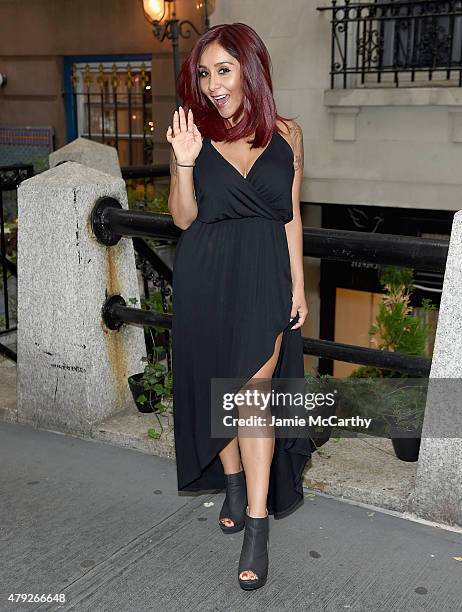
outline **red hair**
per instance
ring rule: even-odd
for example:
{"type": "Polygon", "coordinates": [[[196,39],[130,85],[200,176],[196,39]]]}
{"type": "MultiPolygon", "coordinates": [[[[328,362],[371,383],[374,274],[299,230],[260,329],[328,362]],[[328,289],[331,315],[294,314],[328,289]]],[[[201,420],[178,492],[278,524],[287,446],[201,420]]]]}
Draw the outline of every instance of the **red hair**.
{"type": "Polygon", "coordinates": [[[249,26],[243,23],[215,25],[200,36],[181,68],[176,82],[177,92],[186,114],[191,107],[194,117],[194,121],[202,135],[216,141],[233,142],[250,135],[255,131],[255,137],[251,145],[257,149],[267,145],[276,127],[276,118],[284,122],[288,120],[277,113],[273,95],[273,89],[271,76],[272,64],[267,48],[256,32],[249,26]],[[224,120],[208,97],[201,90],[199,80],[199,65],[201,56],[206,46],[214,41],[218,43],[239,62],[241,72],[243,99],[234,117],[239,117],[243,111],[242,121],[236,126],[227,128],[224,120]]]}

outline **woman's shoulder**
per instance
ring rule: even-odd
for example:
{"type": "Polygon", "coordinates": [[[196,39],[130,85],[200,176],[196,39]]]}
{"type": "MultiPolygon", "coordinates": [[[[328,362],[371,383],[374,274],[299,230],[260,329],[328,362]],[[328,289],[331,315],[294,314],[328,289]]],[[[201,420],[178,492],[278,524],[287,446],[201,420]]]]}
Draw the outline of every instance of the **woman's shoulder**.
{"type": "Polygon", "coordinates": [[[304,167],[304,156],[303,133],[299,124],[294,120],[288,120],[284,122],[276,120],[276,124],[280,129],[281,136],[286,139],[293,152],[294,158],[294,168],[297,170],[304,167]]]}
{"type": "Polygon", "coordinates": [[[284,121],[280,120],[276,120],[276,126],[281,136],[286,139],[286,140],[291,147],[294,152],[295,150],[295,145],[297,136],[301,131],[300,127],[295,120],[286,120],[284,121]]]}
{"type": "Polygon", "coordinates": [[[280,120],[276,119],[276,126],[279,130],[282,135],[288,138],[295,139],[293,137],[302,132],[300,125],[294,120],[280,120]]]}

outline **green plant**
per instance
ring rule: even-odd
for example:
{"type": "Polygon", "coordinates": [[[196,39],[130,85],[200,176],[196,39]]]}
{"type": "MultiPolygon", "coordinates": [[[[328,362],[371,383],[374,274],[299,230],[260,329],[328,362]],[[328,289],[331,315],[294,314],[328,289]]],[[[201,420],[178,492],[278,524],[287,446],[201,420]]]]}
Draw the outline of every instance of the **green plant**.
{"type": "Polygon", "coordinates": [[[368,433],[381,436],[386,434],[386,426],[391,424],[402,429],[414,429],[416,424],[420,424],[425,408],[427,388],[427,379],[412,379],[403,377],[397,378],[377,376],[367,377],[354,376],[342,380],[340,403],[342,411],[348,416],[355,415],[373,419],[368,433]]]}
{"type": "MultiPolygon", "coordinates": [[[[172,412],[172,406],[171,402],[173,385],[172,372],[167,369],[165,365],[156,360],[152,361],[145,357],[141,359],[146,363],[144,373],[140,380],[146,392],[137,397],[137,401],[143,404],[153,399],[152,395],[159,400],[153,405],[159,412],[154,413],[159,423],[161,430],[160,432],[151,427],[147,434],[155,438],[160,438],[164,430],[159,414],[167,416],[167,423],[169,430],[171,429],[170,416],[172,412]]],[[[158,355],[161,349],[154,347],[155,354],[158,355]]]]}
{"type": "MultiPolygon", "coordinates": [[[[426,344],[431,328],[425,321],[413,315],[410,301],[413,285],[413,270],[408,268],[387,267],[383,270],[380,280],[385,291],[376,320],[369,330],[369,335],[381,337],[379,341],[375,339],[379,349],[398,352],[410,355],[425,355],[426,344]]],[[[422,302],[422,308],[426,311],[434,311],[435,307],[430,300],[425,298],[422,302]]]]}
{"type": "MultiPolygon", "coordinates": [[[[382,379],[377,380],[372,378],[358,377],[337,378],[328,374],[314,376],[305,372],[305,379],[308,384],[307,388],[311,391],[317,392],[330,393],[335,397],[335,403],[330,410],[325,407],[321,410],[321,416],[326,417],[331,414],[341,418],[349,418],[355,416],[372,417],[381,416],[381,405],[384,395],[384,390],[379,388],[377,384],[382,379]]],[[[368,433],[372,432],[372,435],[384,435],[384,424],[379,420],[374,418],[368,433]]],[[[358,432],[358,425],[352,424],[344,424],[341,429],[347,432],[358,432]]],[[[322,435],[327,430],[323,427],[313,429],[315,433],[320,432],[322,441],[322,435]]],[[[329,439],[335,438],[331,433],[329,439]]],[[[316,411],[311,413],[316,414],[316,411]]]]}
{"type": "Polygon", "coordinates": [[[378,378],[383,376],[383,373],[381,369],[373,366],[360,366],[353,371],[349,376],[349,378],[378,378]]]}
{"type": "Polygon", "coordinates": [[[47,152],[41,153],[41,152],[30,156],[30,157],[27,161],[28,164],[32,164],[34,168],[34,175],[45,171],[49,169],[49,165],[48,154],[47,152]]]}
{"type": "MultiPolygon", "coordinates": [[[[171,302],[165,301],[166,310],[164,310],[164,303],[160,291],[157,291],[150,293],[148,298],[142,297],[141,300],[141,307],[146,309],[155,310],[156,312],[165,313],[163,312],[172,313],[172,307],[171,302]]],[[[152,326],[157,330],[164,330],[164,328],[160,326],[152,326]]]]}
{"type": "MultiPolygon", "coordinates": [[[[425,356],[427,342],[432,330],[431,326],[422,319],[413,315],[413,310],[410,304],[413,286],[412,282],[413,276],[413,269],[390,266],[383,269],[380,277],[380,281],[384,289],[384,293],[375,322],[370,328],[368,332],[378,349],[410,355],[425,356]]],[[[350,378],[377,377],[396,377],[399,373],[372,366],[360,366],[350,374],[350,378]]],[[[429,299],[425,298],[422,301],[422,309],[426,312],[434,311],[436,307],[429,299]]],[[[407,377],[407,374],[400,374],[399,377],[407,377]]]]}
{"type": "MultiPolygon", "coordinates": [[[[169,343],[169,334],[165,334],[165,328],[158,326],[147,326],[143,328],[145,333],[151,340],[152,351],[148,351],[148,356],[140,358],[145,364],[143,375],[139,381],[143,386],[144,392],[135,399],[142,405],[154,402],[154,407],[159,411],[154,413],[160,426],[160,432],[154,428],[148,429],[148,436],[156,439],[160,438],[164,431],[160,416],[166,416],[168,431],[171,431],[172,427],[170,416],[173,412],[173,377],[171,369],[162,362],[165,356],[167,347],[157,345],[159,337],[163,340],[167,337],[169,343]]],[[[153,292],[146,298],[141,299],[142,308],[164,313],[163,304],[160,292],[153,292]]],[[[129,298],[129,303],[136,304],[138,298],[129,298]]],[[[172,308],[167,306],[167,311],[172,308]]]]}
{"type": "Polygon", "coordinates": [[[423,380],[418,384],[403,384],[393,389],[389,389],[384,398],[383,416],[387,423],[393,427],[410,431],[417,431],[421,425],[425,410],[427,391],[427,381],[423,380]]]}
{"type": "MultiPolygon", "coordinates": [[[[304,375],[305,385],[304,392],[314,394],[329,394],[337,395],[338,380],[334,379],[331,375],[327,374],[322,375],[316,372],[312,373],[308,371],[304,371],[304,375]]],[[[338,442],[340,437],[333,437],[331,427],[322,425],[320,426],[316,425],[309,428],[309,436],[314,446],[314,452],[316,452],[321,456],[325,454],[320,447],[328,441],[331,440],[338,442]]],[[[314,417],[320,416],[322,419],[336,413],[336,409],[328,410],[325,406],[321,407],[311,408],[309,414],[314,417]]]]}
{"type": "Polygon", "coordinates": [[[157,185],[140,183],[133,179],[126,179],[126,185],[129,209],[136,209],[140,203],[144,211],[149,212],[171,214],[168,207],[169,185],[161,187],[157,185]]]}
{"type": "MultiPolygon", "coordinates": [[[[410,303],[413,287],[413,271],[409,268],[390,266],[382,270],[380,280],[385,292],[375,322],[369,329],[369,334],[379,349],[410,355],[425,356],[427,343],[432,330],[431,326],[419,317],[414,316],[410,303]]],[[[425,381],[420,386],[405,385],[400,388],[390,390],[390,385],[382,387],[376,381],[366,393],[358,386],[348,398],[355,402],[356,412],[374,416],[383,416],[386,420],[404,428],[410,428],[418,420],[422,418],[425,409],[426,387],[425,381]]],[[[408,374],[371,366],[361,366],[353,371],[348,378],[355,379],[365,378],[385,379],[395,378],[408,379],[408,374]]],[[[436,307],[429,299],[422,299],[422,309],[426,312],[434,311],[436,307]]]]}

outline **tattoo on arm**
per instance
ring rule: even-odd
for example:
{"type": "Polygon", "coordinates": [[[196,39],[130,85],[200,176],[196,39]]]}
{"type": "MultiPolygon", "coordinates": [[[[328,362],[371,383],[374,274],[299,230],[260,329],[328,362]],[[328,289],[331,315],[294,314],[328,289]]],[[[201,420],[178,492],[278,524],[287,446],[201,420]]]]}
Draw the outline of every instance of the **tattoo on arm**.
{"type": "Polygon", "coordinates": [[[303,138],[303,134],[301,129],[299,125],[293,120],[290,130],[294,152],[294,159],[293,163],[295,171],[299,170],[300,168],[303,173],[304,163],[304,155],[303,138]]]}
{"type": "Polygon", "coordinates": [[[172,146],[171,150],[170,161],[170,172],[171,176],[177,176],[177,175],[176,157],[172,146]]]}

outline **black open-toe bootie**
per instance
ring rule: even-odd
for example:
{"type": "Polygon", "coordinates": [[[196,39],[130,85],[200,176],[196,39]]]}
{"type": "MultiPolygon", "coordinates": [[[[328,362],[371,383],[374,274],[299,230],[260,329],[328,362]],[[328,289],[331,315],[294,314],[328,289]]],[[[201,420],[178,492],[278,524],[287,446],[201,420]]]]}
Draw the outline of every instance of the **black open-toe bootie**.
{"type": "Polygon", "coordinates": [[[269,519],[268,515],[262,518],[250,517],[246,511],[245,518],[245,530],[243,543],[238,568],[238,578],[241,588],[245,590],[253,590],[264,586],[267,580],[269,561],[268,555],[269,543],[269,519]]]}
{"type": "Polygon", "coordinates": [[[244,470],[231,474],[225,474],[226,491],[226,495],[219,517],[219,523],[220,527],[224,533],[236,533],[242,530],[245,524],[245,512],[247,504],[247,495],[245,475],[244,470]],[[227,526],[220,521],[226,518],[231,519],[235,523],[231,526],[227,526]]]}

